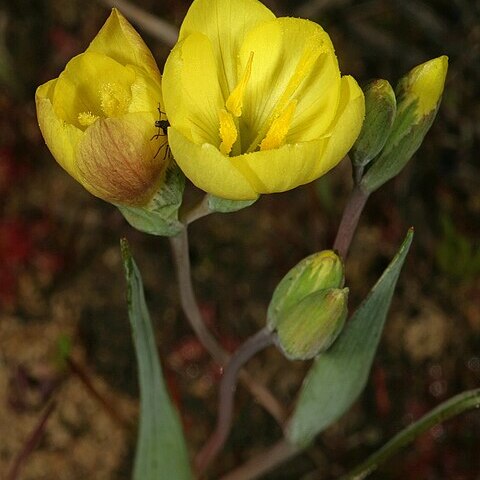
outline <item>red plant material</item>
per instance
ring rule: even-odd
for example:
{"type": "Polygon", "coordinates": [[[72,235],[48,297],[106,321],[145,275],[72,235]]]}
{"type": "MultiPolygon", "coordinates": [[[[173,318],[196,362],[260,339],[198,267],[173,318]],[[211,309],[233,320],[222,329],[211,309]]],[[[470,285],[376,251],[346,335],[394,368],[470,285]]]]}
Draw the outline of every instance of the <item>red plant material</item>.
{"type": "Polygon", "coordinates": [[[30,233],[25,223],[19,220],[8,220],[0,223],[0,262],[8,268],[14,268],[25,264],[31,256],[33,250],[30,233]]]}
{"type": "Polygon", "coordinates": [[[12,148],[5,146],[0,148],[0,196],[7,195],[17,183],[27,176],[29,169],[26,163],[20,162],[16,159],[12,148]]]}

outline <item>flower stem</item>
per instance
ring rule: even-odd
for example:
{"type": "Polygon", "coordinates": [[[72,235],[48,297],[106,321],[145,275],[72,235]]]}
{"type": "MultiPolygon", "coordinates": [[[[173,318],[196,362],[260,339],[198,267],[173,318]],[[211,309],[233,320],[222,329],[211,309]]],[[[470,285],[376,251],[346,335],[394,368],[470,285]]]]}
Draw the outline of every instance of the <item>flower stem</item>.
{"type": "Polygon", "coordinates": [[[366,167],[359,165],[361,166],[355,166],[354,164],[353,169],[353,178],[355,185],[358,185],[361,181],[363,177],[364,169],[366,167]]]}
{"type": "MultiPolygon", "coordinates": [[[[179,287],[180,297],[183,310],[192,328],[202,344],[218,364],[222,366],[226,365],[230,357],[229,353],[225,351],[206,327],[197,302],[193,288],[191,277],[187,227],[185,227],[178,236],[170,238],[174,258],[176,264],[179,287]]],[[[240,371],[240,378],[242,382],[254,396],[258,402],[265,410],[271,414],[280,425],[283,425],[287,415],[285,409],[281,404],[264,385],[256,381],[245,371],[240,371]]]]}
{"type": "Polygon", "coordinates": [[[186,226],[193,222],[203,217],[208,215],[213,212],[209,209],[208,202],[208,195],[205,195],[201,201],[184,215],[181,219],[186,226]]]}
{"type": "Polygon", "coordinates": [[[221,480],[251,480],[259,478],[263,474],[268,472],[285,461],[299,453],[299,449],[288,443],[286,439],[282,439],[267,450],[252,458],[243,465],[222,477],[221,480]]]}
{"type": "Polygon", "coordinates": [[[181,304],[184,311],[195,333],[202,344],[217,362],[224,366],[228,360],[228,354],[219,344],[204,324],[203,318],[196,300],[191,279],[191,268],[189,256],[189,248],[187,226],[176,236],[170,238],[174,258],[176,264],[181,304]]]}
{"type": "Polygon", "coordinates": [[[219,391],[219,403],[217,424],[213,434],[199,453],[196,460],[196,466],[197,470],[201,475],[223,446],[227,438],[231,428],[233,414],[234,396],[239,372],[246,362],[250,359],[257,353],[273,343],[274,337],[268,328],[263,328],[258,332],[243,343],[235,352],[232,356],[224,371],[219,391]]]}
{"type": "Polygon", "coordinates": [[[359,219],[370,193],[362,189],[358,183],[354,187],[347,202],[334,243],[333,247],[344,260],[346,257],[356,229],[358,224],[359,219]]]}

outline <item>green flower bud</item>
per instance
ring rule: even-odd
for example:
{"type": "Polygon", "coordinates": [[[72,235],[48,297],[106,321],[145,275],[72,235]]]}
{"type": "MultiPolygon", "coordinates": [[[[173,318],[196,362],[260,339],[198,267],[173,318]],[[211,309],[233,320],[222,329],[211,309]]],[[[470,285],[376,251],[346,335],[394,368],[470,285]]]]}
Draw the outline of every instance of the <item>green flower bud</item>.
{"type": "Polygon", "coordinates": [[[426,134],[432,125],[441,101],[448,65],[448,59],[445,55],[427,62],[416,67],[400,80],[396,90],[397,98],[397,112],[391,132],[379,157],[374,160],[360,183],[365,191],[372,192],[398,174],[408,162],[420,146],[426,134]]]}
{"type": "Polygon", "coordinates": [[[363,90],[365,95],[365,119],[359,136],[350,153],[352,161],[356,166],[365,166],[375,157],[379,154],[385,143],[392,127],[396,111],[396,98],[390,83],[386,80],[379,79],[371,82],[366,85],[363,90]]]}
{"type": "Polygon", "coordinates": [[[335,288],[330,288],[314,292],[304,298],[293,306],[280,317],[276,327],[278,345],[286,357],[292,360],[305,360],[310,359],[329,348],[336,339],[343,328],[347,315],[348,288],[341,289],[335,288]]]}
{"type": "Polygon", "coordinates": [[[342,261],[338,255],[331,250],[326,250],[310,255],[302,260],[285,275],[276,288],[269,306],[267,316],[267,325],[271,330],[275,329],[280,317],[294,305],[298,303],[304,298],[314,292],[329,288],[341,288],[344,284],[344,270],[342,261]]]}

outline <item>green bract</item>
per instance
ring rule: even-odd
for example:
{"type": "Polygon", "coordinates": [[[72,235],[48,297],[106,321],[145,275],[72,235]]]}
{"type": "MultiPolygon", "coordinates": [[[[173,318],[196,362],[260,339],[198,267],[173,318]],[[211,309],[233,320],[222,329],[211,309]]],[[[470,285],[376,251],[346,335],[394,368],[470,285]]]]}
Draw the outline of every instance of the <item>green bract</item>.
{"type": "Polygon", "coordinates": [[[351,151],[350,156],[355,166],[364,166],[369,163],[372,159],[378,155],[384,146],[391,129],[395,117],[396,109],[396,99],[392,87],[388,81],[379,79],[369,83],[363,88],[365,97],[365,119],[359,136],[351,151]]]}
{"type": "Polygon", "coordinates": [[[336,253],[330,250],[326,250],[310,255],[302,260],[288,272],[275,289],[268,309],[267,318],[267,324],[271,331],[275,329],[282,315],[301,300],[310,294],[323,289],[332,288],[339,288],[343,287],[344,281],[344,270],[342,261],[336,253]]]}
{"type": "Polygon", "coordinates": [[[343,328],[348,312],[348,288],[341,289],[331,288],[317,291],[305,297],[294,305],[281,316],[276,327],[278,339],[278,344],[287,358],[294,360],[304,360],[311,359],[331,346],[343,328]]]}
{"type": "Polygon", "coordinates": [[[344,273],[342,261],[334,251],[322,251],[305,258],[287,273],[276,288],[269,306],[267,317],[267,325],[269,329],[277,333],[279,346],[285,355],[291,359],[306,359],[311,358],[327,348],[332,344],[343,326],[347,312],[348,289],[342,289],[344,282],[344,273]]]}
{"type": "Polygon", "coordinates": [[[445,55],[427,62],[416,67],[400,80],[396,90],[397,98],[397,112],[393,126],[383,149],[378,157],[372,162],[361,183],[363,189],[369,192],[373,192],[389,180],[396,176],[405,166],[420,146],[426,134],[434,121],[441,99],[448,66],[448,59],[445,55]]]}

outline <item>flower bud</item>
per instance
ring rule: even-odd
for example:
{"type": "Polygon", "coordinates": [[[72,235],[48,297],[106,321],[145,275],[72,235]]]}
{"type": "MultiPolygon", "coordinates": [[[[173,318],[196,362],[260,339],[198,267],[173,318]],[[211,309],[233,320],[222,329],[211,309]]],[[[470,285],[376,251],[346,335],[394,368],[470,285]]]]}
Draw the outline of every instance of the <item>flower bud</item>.
{"type": "Polygon", "coordinates": [[[371,82],[364,87],[365,103],[365,118],[360,135],[353,147],[350,153],[351,158],[355,166],[364,166],[377,156],[385,144],[389,134],[395,117],[396,109],[396,98],[390,83],[385,80],[379,79],[371,82]]]}
{"type": "Polygon", "coordinates": [[[326,250],[310,255],[302,260],[285,275],[276,288],[274,292],[268,309],[267,318],[267,325],[272,331],[276,328],[280,318],[295,305],[299,303],[302,299],[317,291],[330,288],[339,288],[343,287],[344,281],[344,270],[342,261],[336,253],[330,250],[326,250]]]}
{"type": "Polygon", "coordinates": [[[278,344],[286,357],[292,360],[305,360],[310,359],[329,348],[335,340],[343,328],[347,315],[348,288],[340,289],[334,287],[313,292],[294,305],[279,318],[276,328],[278,344]]]}
{"type": "Polygon", "coordinates": [[[372,192],[398,174],[408,162],[420,146],[426,134],[432,125],[441,101],[448,65],[448,60],[447,56],[441,56],[416,67],[400,80],[396,90],[397,98],[397,113],[389,136],[379,157],[374,160],[362,180],[362,186],[367,192],[372,192]]]}
{"type": "Polygon", "coordinates": [[[38,122],[47,145],[59,164],[91,193],[111,203],[132,206],[144,206],[162,183],[167,164],[166,146],[167,136],[154,126],[159,117],[158,108],[163,109],[160,73],[151,52],[129,22],[114,8],[111,15],[85,52],[73,58],[58,77],[39,87],[36,92],[36,102],[38,122]]]}

